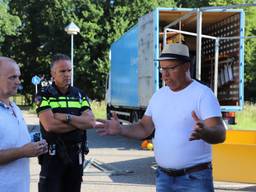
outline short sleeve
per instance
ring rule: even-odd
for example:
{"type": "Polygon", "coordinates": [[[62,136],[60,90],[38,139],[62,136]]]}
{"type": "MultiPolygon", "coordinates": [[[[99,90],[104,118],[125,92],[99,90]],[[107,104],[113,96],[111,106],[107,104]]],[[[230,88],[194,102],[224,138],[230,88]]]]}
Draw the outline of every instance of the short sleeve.
{"type": "Polygon", "coordinates": [[[213,117],[220,117],[222,116],[220,107],[219,103],[217,99],[211,90],[209,88],[204,91],[199,104],[199,113],[202,120],[204,120],[213,117]]]}
{"type": "Polygon", "coordinates": [[[37,94],[35,98],[35,102],[37,106],[36,113],[37,111],[37,115],[38,114],[43,111],[47,109],[51,109],[51,108],[50,104],[49,99],[46,95],[47,94],[42,93],[38,93],[40,94],[37,94]]]}
{"type": "Polygon", "coordinates": [[[144,115],[152,117],[152,99],[149,101],[149,105],[148,105],[144,114],[144,115]]]}
{"type": "Polygon", "coordinates": [[[91,110],[91,108],[90,104],[89,99],[85,93],[83,92],[81,92],[82,98],[81,108],[81,112],[88,110],[88,109],[91,110]]]}

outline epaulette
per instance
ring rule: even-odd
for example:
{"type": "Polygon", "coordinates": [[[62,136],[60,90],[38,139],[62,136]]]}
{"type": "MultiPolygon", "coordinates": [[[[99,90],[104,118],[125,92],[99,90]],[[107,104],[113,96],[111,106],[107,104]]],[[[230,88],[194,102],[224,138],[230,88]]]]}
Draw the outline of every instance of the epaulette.
{"type": "Polygon", "coordinates": [[[81,90],[75,87],[71,87],[71,93],[75,98],[79,99],[79,102],[82,103],[83,95],[81,92],[81,90]]]}
{"type": "Polygon", "coordinates": [[[58,93],[56,89],[51,85],[50,84],[49,86],[42,88],[39,93],[35,96],[34,101],[37,106],[40,106],[43,99],[43,97],[49,98],[50,96],[57,97],[58,95],[58,93]]]}
{"type": "Polygon", "coordinates": [[[57,97],[59,95],[57,90],[51,85],[50,85],[46,87],[46,92],[50,94],[55,97],[57,97]]]}

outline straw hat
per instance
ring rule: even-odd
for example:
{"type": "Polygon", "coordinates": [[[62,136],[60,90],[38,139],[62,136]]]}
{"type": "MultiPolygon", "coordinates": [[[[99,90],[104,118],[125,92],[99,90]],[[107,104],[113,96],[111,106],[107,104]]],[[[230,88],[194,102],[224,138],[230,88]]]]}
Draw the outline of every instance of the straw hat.
{"type": "Polygon", "coordinates": [[[189,52],[189,47],[183,44],[176,43],[174,44],[168,44],[164,47],[162,52],[158,60],[160,61],[163,60],[175,60],[190,61],[189,52]]]}

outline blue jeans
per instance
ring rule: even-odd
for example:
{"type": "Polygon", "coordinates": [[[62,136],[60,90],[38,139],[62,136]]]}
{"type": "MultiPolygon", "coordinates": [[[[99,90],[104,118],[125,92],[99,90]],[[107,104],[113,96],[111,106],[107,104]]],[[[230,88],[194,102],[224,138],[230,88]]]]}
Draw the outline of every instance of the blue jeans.
{"type": "Polygon", "coordinates": [[[212,169],[207,169],[200,171],[186,174],[186,175],[175,177],[170,176],[165,173],[158,168],[156,171],[156,191],[159,192],[174,192],[172,191],[179,192],[214,192],[213,181],[212,173],[212,169]]]}

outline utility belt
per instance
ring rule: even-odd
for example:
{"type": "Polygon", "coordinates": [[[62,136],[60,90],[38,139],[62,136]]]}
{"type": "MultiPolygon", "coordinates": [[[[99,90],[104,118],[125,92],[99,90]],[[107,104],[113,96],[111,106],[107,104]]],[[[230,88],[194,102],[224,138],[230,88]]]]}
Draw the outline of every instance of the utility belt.
{"type": "Polygon", "coordinates": [[[72,144],[66,145],[68,144],[61,143],[55,142],[57,143],[48,144],[48,155],[53,156],[58,155],[60,153],[76,153],[80,151],[83,151],[82,142],[76,143],[77,144],[72,144]]]}
{"type": "Polygon", "coordinates": [[[41,156],[39,156],[39,163],[41,164],[45,155],[48,158],[58,158],[62,161],[64,165],[73,164],[77,161],[77,156],[78,154],[78,159],[79,165],[82,165],[84,160],[85,148],[87,147],[85,147],[83,142],[81,142],[74,144],[68,144],[64,143],[61,139],[55,139],[57,140],[53,143],[49,143],[48,146],[48,153],[45,154],[41,156]]]}

